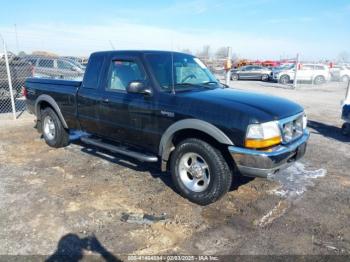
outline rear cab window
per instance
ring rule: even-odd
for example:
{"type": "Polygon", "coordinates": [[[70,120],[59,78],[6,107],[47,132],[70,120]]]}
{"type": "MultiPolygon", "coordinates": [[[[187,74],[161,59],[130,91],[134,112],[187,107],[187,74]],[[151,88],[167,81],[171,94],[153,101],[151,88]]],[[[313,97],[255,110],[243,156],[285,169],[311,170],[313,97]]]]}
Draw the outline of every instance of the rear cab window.
{"type": "Polygon", "coordinates": [[[98,89],[101,76],[103,65],[105,59],[104,55],[102,55],[98,53],[97,53],[90,56],[88,64],[84,77],[83,84],[83,88],[96,89],[98,89]]]}

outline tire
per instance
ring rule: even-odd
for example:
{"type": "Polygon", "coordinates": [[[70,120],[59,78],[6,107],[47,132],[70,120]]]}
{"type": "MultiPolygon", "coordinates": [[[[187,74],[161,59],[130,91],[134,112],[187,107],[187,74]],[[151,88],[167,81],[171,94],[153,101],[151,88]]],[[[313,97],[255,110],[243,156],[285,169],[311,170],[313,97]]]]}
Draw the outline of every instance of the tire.
{"type": "Polygon", "coordinates": [[[343,135],[346,136],[350,135],[350,123],[344,123],[342,126],[341,130],[343,135]]]}
{"type": "Polygon", "coordinates": [[[314,80],[314,83],[315,85],[319,85],[325,83],[325,78],[322,76],[316,76],[314,80]]]}
{"type": "Polygon", "coordinates": [[[287,75],[282,75],[279,80],[279,83],[284,84],[284,85],[290,83],[290,77],[287,75]]]}
{"type": "Polygon", "coordinates": [[[52,108],[48,107],[41,111],[41,125],[43,136],[45,140],[46,143],[51,147],[58,148],[67,146],[69,143],[69,132],[63,126],[60,119],[59,118],[56,113],[52,108]]]}
{"type": "Polygon", "coordinates": [[[341,79],[342,82],[348,83],[350,81],[350,77],[346,75],[344,75],[341,79]]]}
{"type": "Polygon", "coordinates": [[[265,74],[261,76],[261,81],[268,81],[269,79],[269,75],[265,74]]]}
{"type": "Polygon", "coordinates": [[[233,74],[232,76],[231,74],[231,80],[235,81],[238,80],[239,80],[239,76],[237,74],[233,74]]]}
{"type": "Polygon", "coordinates": [[[220,151],[209,144],[199,139],[191,138],[183,141],[177,146],[172,154],[170,164],[172,179],[177,190],[182,196],[199,205],[207,205],[220,199],[224,194],[228,192],[232,182],[232,174],[226,161],[220,151]],[[191,161],[187,160],[188,156],[191,161]]]}

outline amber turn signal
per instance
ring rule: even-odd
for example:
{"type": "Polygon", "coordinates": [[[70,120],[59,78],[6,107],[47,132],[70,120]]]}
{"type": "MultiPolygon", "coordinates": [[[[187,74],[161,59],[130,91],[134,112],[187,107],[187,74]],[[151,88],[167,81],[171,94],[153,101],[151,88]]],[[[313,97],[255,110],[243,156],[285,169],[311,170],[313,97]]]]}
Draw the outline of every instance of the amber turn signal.
{"type": "Polygon", "coordinates": [[[250,148],[258,149],[265,148],[280,144],[281,142],[281,138],[279,135],[278,137],[274,137],[267,139],[246,139],[245,142],[245,147],[250,148]]]}

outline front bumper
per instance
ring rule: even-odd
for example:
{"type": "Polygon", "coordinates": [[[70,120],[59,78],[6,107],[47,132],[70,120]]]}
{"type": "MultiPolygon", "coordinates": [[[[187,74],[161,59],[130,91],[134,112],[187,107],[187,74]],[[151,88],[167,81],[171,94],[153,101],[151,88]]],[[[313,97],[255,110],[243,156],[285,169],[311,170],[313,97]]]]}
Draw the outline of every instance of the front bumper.
{"type": "Polygon", "coordinates": [[[304,156],[306,149],[307,142],[310,134],[306,129],[304,134],[297,140],[290,144],[286,145],[280,145],[266,151],[262,151],[232,146],[229,146],[228,149],[231,155],[235,162],[238,169],[242,175],[257,177],[266,177],[270,174],[276,173],[278,171],[286,168],[292,164],[296,161],[304,156]]]}

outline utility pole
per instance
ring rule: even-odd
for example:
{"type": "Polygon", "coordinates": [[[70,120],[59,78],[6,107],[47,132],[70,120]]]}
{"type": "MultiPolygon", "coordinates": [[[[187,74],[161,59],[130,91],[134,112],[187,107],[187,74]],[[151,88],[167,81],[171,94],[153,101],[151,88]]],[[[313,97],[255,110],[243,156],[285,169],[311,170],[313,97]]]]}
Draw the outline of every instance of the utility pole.
{"type": "Polygon", "coordinates": [[[18,25],[14,24],[15,32],[16,44],[17,54],[18,56],[19,50],[19,43],[18,39],[17,26],[18,25]]]}
{"type": "Polygon", "coordinates": [[[299,65],[299,53],[297,53],[296,58],[295,71],[293,85],[294,90],[297,86],[297,74],[299,67],[298,69],[299,65]]]}
{"type": "Polygon", "coordinates": [[[14,120],[16,120],[16,112],[14,100],[13,91],[11,76],[9,64],[7,50],[5,41],[1,35],[0,36],[1,40],[2,38],[4,54],[6,67],[7,75],[8,79],[8,83],[10,95],[12,111],[14,120]]]}
{"type": "Polygon", "coordinates": [[[225,83],[227,84],[225,85],[229,85],[231,76],[231,66],[232,52],[232,48],[230,47],[228,47],[227,58],[227,65],[231,65],[229,66],[227,66],[226,79],[225,83]]]}

